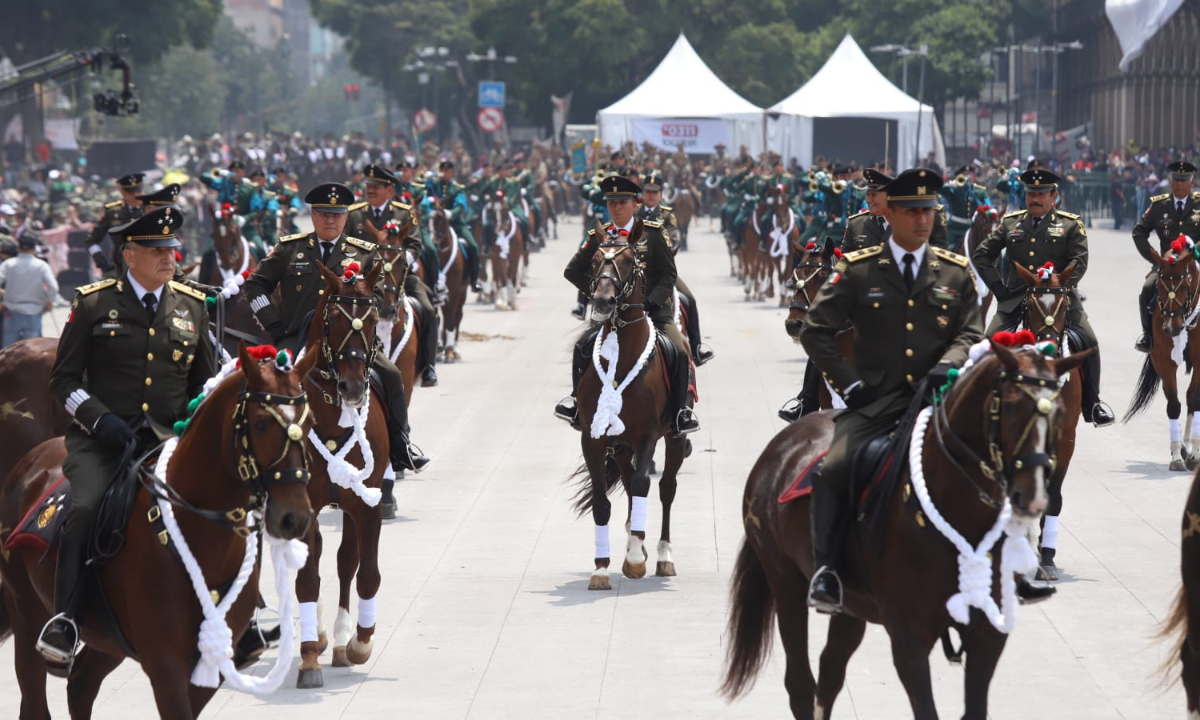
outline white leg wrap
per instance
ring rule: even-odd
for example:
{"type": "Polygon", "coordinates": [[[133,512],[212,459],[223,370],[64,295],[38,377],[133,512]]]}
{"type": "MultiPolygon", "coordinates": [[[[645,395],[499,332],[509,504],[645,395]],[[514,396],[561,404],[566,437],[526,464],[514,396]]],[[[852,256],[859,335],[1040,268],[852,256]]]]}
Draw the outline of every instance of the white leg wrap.
{"type": "Polygon", "coordinates": [[[333,646],[338,648],[345,647],[354,634],[354,625],[348,609],[339,606],[335,620],[334,631],[333,646]]]}
{"type": "Polygon", "coordinates": [[[1041,542],[1042,547],[1047,548],[1057,548],[1059,533],[1059,517],[1055,516],[1046,516],[1042,533],[1041,542]]]}
{"type": "Polygon", "coordinates": [[[671,550],[671,546],[670,542],[664,540],[660,540],[657,547],[657,558],[658,562],[673,562],[673,556],[671,550]]]}
{"type": "Polygon", "coordinates": [[[1170,438],[1173,443],[1180,442],[1182,438],[1180,423],[1179,419],[1169,419],[1170,438]]]}
{"type": "Polygon", "coordinates": [[[1186,418],[1186,422],[1184,426],[1183,433],[1183,438],[1190,438],[1193,432],[1193,416],[1189,414],[1186,418]]]}
{"type": "Polygon", "coordinates": [[[316,642],[318,639],[318,620],[319,616],[318,605],[316,602],[303,602],[299,603],[300,637],[301,642],[316,642]]]}
{"type": "Polygon", "coordinates": [[[376,623],[376,597],[368,599],[359,598],[358,603],[358,626],[365,629],[374,627],[376,623]]]}
{"type": "Polygon", "coordinates": [[[630,531],[635,532],[645,532],[646,528],[648,497],[632,497],[632,507],[630,519],[630,531]]]}
{"type": "Polygon", "coordinates": [[[609,530],[608,525],[595,525],[595,558],[600,559],[606,559],[610,557],[609,530]]]}

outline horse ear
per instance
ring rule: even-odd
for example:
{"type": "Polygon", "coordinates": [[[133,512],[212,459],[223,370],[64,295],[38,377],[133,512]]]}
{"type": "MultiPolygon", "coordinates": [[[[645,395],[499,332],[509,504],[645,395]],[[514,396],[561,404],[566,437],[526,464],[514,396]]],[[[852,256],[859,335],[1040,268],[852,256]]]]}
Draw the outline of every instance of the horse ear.
{"type": "Polygon", "coordinates": [[[603,223],[597,220],[594,227],[596,237],[598,240],[602,240],[604,236],[604,230],[603,223]]]}
{"type": "Polygon", "coordinates": [[[377,260],[369,271],[365,277],[366,285],[369,291],[373,291],[375,288],[382,271],[383,264],[382,260],[377,260]]]}
{"type": "Polygon", "coordinates": [[[1077,261],[1072,260],[1063,271],[1056,276],[1061,286],[1067,286],[1072,278],[1074,273],[1077,268],[1077,261]]]}
{"type": "Polygon", "coordinates": [[[262,372],[257,360],[253,359],[249,354],[246,344],[244,340],[239,340],[238,354],[240,362],[240,366],[247,380],[248,384],[259,387],[263,385],[264,381],[262,372]]]}
{"type": "Polygon", "coordinates": [[[824,244],[824,248],[822,254],[825,260],[831,259],[834,254],[836,247],[833,237],[827,237],[824,244]]]}
{"type": "Polygon", "coordinates": [[[1152,246],[1149,250],[1150,252],[1152,262],[1153,262],[1157,265],[1161,264],[1164,260],[1157,250],[1154,250],[1152,246]]]}
{"type": "Polygon", "coordinates": [[[1092,347],[1085,350],[1074,353],[1068,357],[1053,361],[1053,366],[1056,374],[1061,375],[1068,373],[1081,366],[1087,357],[1099,351],[1097,347],[1092,347]]]}
{"type": "Polygon", "coordinates": [[[336,274],[322,263],[318,262],[317,265],[330,288],[335,288],[340,279],[336,274]]]}
{"type": "MultiPolygon", "coordinates": [[[[1012,371],[1018,370],[1019,364],[1016,355],[1008,347],[998,344],[993,340],[989,340],[990,345],[993,352],[1007,370],[1012,371]]],[[[1015,263],[1013,267],[1019,267],[1015,263]]]]}
{"type": "Polygon", "coordinates": [[[302,388],[304,378],[311,372],[319,359],[320,355],[317,342],[313,342],[309,346],[305,348],[303,357],[295,364],[294,371],[299,379],[302,388]]]}
{"type": "Polygon", "coordinates": [[[1036,275],[1018,263],[1014,262],[1012,266],[1022,280],[1029,286],[1035,286],[1039,284],[1039,279],[1036,275]]]}

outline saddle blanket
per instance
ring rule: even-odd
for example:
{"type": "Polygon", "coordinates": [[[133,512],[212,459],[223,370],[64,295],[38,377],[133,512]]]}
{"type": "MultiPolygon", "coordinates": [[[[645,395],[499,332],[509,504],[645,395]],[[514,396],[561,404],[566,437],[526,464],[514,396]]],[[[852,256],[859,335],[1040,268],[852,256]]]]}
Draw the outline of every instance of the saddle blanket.
{"type": "Polygon", "coordinates": [[[54,539],[64,523],[71,505],[70,486],[64,475],[51,485],[29,511],[4,543],[3,549],[7,551],[20,547],[26,547],[45,554],[49,549],[51,558],[57,555],[54,539]]]}
{"type": "Polygon", "coordinates": [[[822,464],[828,450],[819,453],[778,498],[778,504],[785,504],[794,500],[812,494],[812,484],[814,476],[819,473],[822,464]]]}

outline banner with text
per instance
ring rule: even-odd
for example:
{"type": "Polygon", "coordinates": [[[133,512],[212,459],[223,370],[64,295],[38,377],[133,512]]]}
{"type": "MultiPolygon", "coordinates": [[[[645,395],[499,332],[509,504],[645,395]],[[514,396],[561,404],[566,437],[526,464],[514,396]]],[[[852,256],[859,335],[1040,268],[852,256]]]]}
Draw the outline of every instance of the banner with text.
{"type": "Polygon", "coordinates": [[[646,141],[658,148],[673,152],[682,142],[685,152],[692,154],[711,154],[715,152],[715,146],[719,144],[729,147],[730,143],[730,121],[722,119],[677,119],[663,118],[643,119],[633,119],[633,139],[639,148],[646,141]]]}

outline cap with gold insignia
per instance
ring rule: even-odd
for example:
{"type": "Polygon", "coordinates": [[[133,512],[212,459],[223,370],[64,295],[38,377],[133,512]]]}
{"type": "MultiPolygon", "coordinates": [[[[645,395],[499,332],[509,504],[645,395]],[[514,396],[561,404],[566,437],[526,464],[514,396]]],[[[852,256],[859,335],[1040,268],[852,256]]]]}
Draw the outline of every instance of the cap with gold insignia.
{"type": "Polygon", "coordinates": [[[604,195],[605,199],[636,198],[641,191],[641,189],[635,181],[627,177],[620,175],[613,175],[603,179],[600,183],[600,188],[604,195]]]}
{"type": "Polygon", "coordinates": [[[453,161],[448,159],[442,160],[439,164],[439,170],[455,169],[455,165],[453,161]]]}
{"type": "Polygon", "coordinates": [[[177,208],[166,206],[149,211],[141,217],[123,226],[120,231],[124,242],[135,243],[144,247],[158,248],[165,247],[177,248],[182,246],[174,231],[183,224],[183,215],[177,208]]]}
{"type": "Polygon", "coordinates": [[[654,172],[644,175],[641,179],[643,190],[654,191],[660,191],[663,189],[664,181],[662,174],[655,170],[654,172]]]}
{"type": "Polygon", "coordinates": [[[117,183],[120,188],[128,192],[139,190],[143,183],[146,174],[138,172],[128,174],[117,179],[117,183]]]}
{"type": "Polygon", "coordinates": [[[153,206],[174,205],[178,196],[181,191],[181,186],[177,183],[171,183],[152,193],[136,196],[146,205],[153,206]]]}
{"type": "Polygon", "coordinates": [[[388,185],[398,182],[396,176],[385,167],[381,165],[373,164],[369,164],[362,169],[364,181],[371,184],[388,185]]]}
{"type": "Polygon", "coordinates": [[[243,161],[235,159],[229,163],[227,168],[229,171],[238,170],[245,170],[246,167],[243,161]]]}
{"type": "Polygon", "coordinates": [[[250,172],[249,176],[252,180],[257,177],[266,177],[265,171],[261,167],[257,167],[250,172]]]}
{"type": "Polygon", "coordinates": [[[1168,169],[1171,175],[1171,179],[1180,180],[1191,180],[1197,169],[1195,165],[1185,160],[1179,160],[1168,165],[1168,169]]]}
{"type": "Polygon", "coordinates": [[[344,184],[331,182],[319,185],[310,190],[303,200],[310,205],[313,210],[330,213],[346,213],[349,205],[355,201],[354,195],[344,184]]]}
{"type": "Polygon", "coordinates": [[[1049,192],[1057,190],[1057,186],[1060,179],[1056,174],[1044,167],[1037,167],[1032,169],[1027,170],[1020,175],[1020,180],[1024,184],[1026,192],[1038,193],[1049,192]]]}
{"type": "Polygon", "coordinates": [[[924,168],[915,168],[904,171],[879,189],[886,193],[888,204],[906,207],[936,207],[938,203],[938,192],[944,184],[939,174],[924,168]]]}
{"type": "Polygon", "coordinates": [[[875,191],[879,190],[895,179],[880,170],[873,168],[865,168],[862,173],[863,177],[866,182],[866,189],[875,191]]]}

